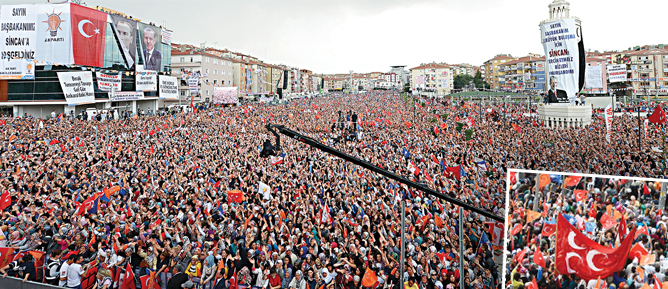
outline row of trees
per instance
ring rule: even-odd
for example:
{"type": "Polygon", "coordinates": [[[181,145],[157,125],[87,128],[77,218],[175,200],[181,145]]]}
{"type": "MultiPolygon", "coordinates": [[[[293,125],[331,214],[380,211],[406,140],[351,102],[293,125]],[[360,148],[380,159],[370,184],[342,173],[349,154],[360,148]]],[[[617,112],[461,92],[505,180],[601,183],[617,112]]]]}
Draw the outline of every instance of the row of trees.
{"type": "Polygon", "coordinates": [[[489,89],[491,86],[482,79],[481,73],[479,70],[474,77],[464,74],[459,74],[454,77],[454,89],[461,89],[467,86],[472,85],[476,88],[482,88],[489,89]]]}

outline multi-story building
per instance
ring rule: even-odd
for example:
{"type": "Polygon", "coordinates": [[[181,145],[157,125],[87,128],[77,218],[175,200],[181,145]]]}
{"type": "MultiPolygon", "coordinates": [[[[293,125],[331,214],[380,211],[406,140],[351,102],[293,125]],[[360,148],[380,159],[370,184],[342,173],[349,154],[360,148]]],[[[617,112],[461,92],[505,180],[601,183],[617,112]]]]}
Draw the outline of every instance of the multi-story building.
{"type": "Polygon", "coordinates": [[[498,77],[499,89],[518,92],[525,91],[541,92],[544,91],[545,83],[545,57],[529,55],[518,59],[509,61],[502,64],[498,65],[498,77]]]}
{"type": "Polygon", "coordinates": [[[505,73],[503,71],[499,71],[499,66],[505,63],[517,59],[508,54],[499,54],[484,63],[486,75],[485,79],[488,84],[494,89],[500,89],[499,79],[504,78],[505,73]]]}
{"type": "Polygon", "coordinates": [[[630,76],[630,83],[635,91],[636,95],[668,95],[668,50],[662,45],[656,46],[645,46],[634,51],[626,53],[629,65],[628,69],[631,71],[630,76]]]}
{"type": "Polygon", "coordinates": [[[432,63],[424,64],[410,69],[411,73],[411,87],[414,93],[421,94],[428,94],[427,92],[435,93],[437,96],[441,96],[449,94],[453,88],[453,75],[452,68],[442,64],[432,63]]]}
{"type": "Polygon", "coordinates": [[[586,56],[586,64],[589,68],[589,66],[601,66],[601,78],[602,88],[592,88],[586,83],[583,89],[586,94],[591,95],[597,95],[595,94],[603,95],[607,95],[608,93],[607,71],[607,67],[609,59],[603,54],[600,54],[596,56],[588,54],[586,56]]]}
{"type": "MultiPolygon", "coordinates": [[[[31,77],[22,79],[0,77],[0,113],[18,116],[29,115],[34,117],[47,118],[53,110],[58,114],[78,113],[82,110],[95,108],[100,109],[117,110],[120,114],[127,110],[134,114],[140,109],[146,111],[154,111],[164,105],[164,100],[160,99],[159,87],[157,91],[143,91],[143,98],[135,100],[115,100],[110,97],[110,92],[101,90],[98,86],[96,72],[120,76],[121,88],[116,92],[136,92],[136,80],[141,72],[136,72],[136,67],[144,67],[143,57],[137,57],[130,66],[126,60],[125,56],[131,54],[138,56],[143,54],[138,44],[135,51],[124,53],[112,23],[108,23],[105,28],[97,27],[100,37],[93,35],[89,43],[97,43],[104,46],[104,53],[99,54],[95,65],[88,64],[84,65],[74,59],[68,63],[52,63],[51,55],[64,51],[50,51],[48,44],[28,38],[31,44],[39,49],[49,50],[31,59],[35,65],[30,64],[31,77]],[[94,95],[92,102],[80,103],[72,103],[72,98],[68,100],[65,96],[58,76],[59,72],[92,72],[92,84],[91,91],[94,95]]],[[[156,39],[154,49],[160,52],[161,58],[161,65],[155,69],[159,75],[172,76],[170,43],[156,39]]],[[[129,22],[140,22],[142,26],[153,30],[157,36],[165,29],[151,23],[146,23],[138,19],[110,9],[99,7],[95,10],[85,7],[78,7],[90,14],[105,13],[124,18],[129,22]]],[[[69,3],[61,5],[44,3],[36,5],[49,5],[48,10],[60,15],[63,11],[66,4],[69,10],[71,5],[78,5],[73,3],[69,3]]],[[[34,24],[35,31],[47,31],[51,23],[36,21],[28,24],[34,24]]],[[[58,33],[56,37],[63,37],[61,30],[51,30],[58,33]]],[[[134,30],[135,35],[142,35],[143,31],[134,30]]],[[[135,44],[141,43],[142,39],[136,37],[135,44]]],[[[71,46],[72,39],[65,37],[65,41],[69,41],[71,46]]],[[[7,22],[13,19],[2,19],[7,22]]],[[[61,25],[70,25],[68,22],[61,25]]]]}
{"type": "Polygon", "coordinates": [[[406,66],[400,65],[396,66],[391,66],[391,67],[390,73],[395,73],[398,77],[398,81],[400,81],[400,86],[404,87],[403,86],[404,84],[409,83],[410,72],[406,70],[405,69],[406,66]]]}
{"type": "Polygon", "coordinates": [[[209,53],[204,50],[199,50],[189,49],[182,52],[179,50],[172,50],[171,62],[174,73],[181,76],[180,95],[190,101],[190,96],[194,96],[194,102],[204,101],[205,102],[212,101],[214,87],[233,87],[233,69],[232,60],[227,58],[209,53]],[[191,94],[188,88],[187,81],[188,77],[195,77],[199,78],[199,84],[200,88],[197,94],[191,94]]]}

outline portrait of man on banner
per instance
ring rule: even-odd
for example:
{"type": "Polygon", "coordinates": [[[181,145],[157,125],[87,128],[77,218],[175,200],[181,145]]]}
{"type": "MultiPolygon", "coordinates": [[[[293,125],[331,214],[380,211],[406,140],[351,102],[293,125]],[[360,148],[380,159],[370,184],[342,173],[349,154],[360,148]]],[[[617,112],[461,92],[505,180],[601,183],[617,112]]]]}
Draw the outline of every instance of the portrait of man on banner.
{"type": "Polygon", "coordinates": [[[136,46],[137,28],[137,22],[133,20],[117,15],[111,15],[117,38],[119,39],[120,45],[126,60],[127,66],[129,69],[134,70],[136,62],[136,54],[137,50],[136,46]]]}
{"type": "Polygon", "coordinates": [[[140,23],[139,22],[139,27],[141,35],[142,52],[142,56],[144,61],[144,70],[161,71],[162,57],[161,52],[158,50],[156,44],[160,45],[159,44],[161,41],[161,33],[154,27],[140,23]]]}
{"type": "Polygon", "coordinates": [[[568,96],[565,90],[558,89],[558,82],[557,77],[551,75],[550,79],[549,84],[550,82],[550,88],[548,92],[548,102],[551,103],[567,103],[568,101],[568,96]]]}

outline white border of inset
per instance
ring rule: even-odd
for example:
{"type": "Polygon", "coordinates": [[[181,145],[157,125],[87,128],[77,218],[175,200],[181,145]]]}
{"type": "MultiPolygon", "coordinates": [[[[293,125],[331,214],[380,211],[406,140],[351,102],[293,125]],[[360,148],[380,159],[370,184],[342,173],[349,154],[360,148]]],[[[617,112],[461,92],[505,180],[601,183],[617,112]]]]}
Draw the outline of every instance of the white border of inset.
{"type": "Polygon", "coordinates": [[[502,260],[502,288],[505,288],[506,280],[505,281],[506,271],[506,262],[507,258],[506,255],[508,239],[509,212],[510,186],[510,172],[519,173],[542,174],[557,174],[565,176],[577,176],[588,177],[607,178],[622,179],[642,181],[651,181],[655,182],[668,183],[667,179],[646,178],[638,177],[617,176],[609,175],[588,174],[564,172],[532,170],[518,169],[508,169],[506,176],[506,201],[505,210],[504,233],[502,260]]]}

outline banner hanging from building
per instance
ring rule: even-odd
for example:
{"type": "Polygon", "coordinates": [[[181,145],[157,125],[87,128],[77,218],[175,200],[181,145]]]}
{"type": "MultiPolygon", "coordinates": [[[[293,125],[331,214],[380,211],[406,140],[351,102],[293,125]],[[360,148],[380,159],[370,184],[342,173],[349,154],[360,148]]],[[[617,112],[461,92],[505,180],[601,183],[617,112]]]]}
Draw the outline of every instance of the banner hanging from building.
{"type": "Polygon", "coordinates": [[[161,75],[159,77],[159,99],[179,99],[178,90],[178,81],[176,77],[173,77],[161,75]]]}
{"type": "Polygon", "coordinates": [[[34,63],[32,60],[22,59],[2,59],[0,62],[0,80],[17,79],[35,79],[35,74],[34,63]]]}
{"type": "Polygon", "coordinates": [[[163,65],[161,52],[157,49],[162,38],[160,28],[139,22],[137,23],[140,37],[141,56],[143,60],[143,70],[152,71],[161,71],[163,65]]]}
{"type": "Polygon", "coordinates": [[[0,45],[1,55],[0,59],[27,59],[34,60],[36,55],[36,20],[37,6],[33,4],[22,4],[18,5],[3,5],[0,9],[0,45]]]}
{"type": "Polygon", "coordinates": [[[621,82],[626,82],[627,80],[627,71],[626,66],[625,64],[621,64],[619,65],[607,65],[608,82],[612,83],[621,82]]]}
{"type": "Polygon", "coordinates": [[[107,13],[75,4],[70,4],[72,39],[72,51],[74,55],[74,64],[86,66],[100,67],[104,67],[104,56],[106,35],[107,17],[107,13]]]}
{"type": "Polygon", "coordinates": [[[71,4],[66,4],[41,4],[37,5],[37,16],[36,20],[37,30],[37,36],[36,60],[60,64],[75,64],[72,43],[71,4]]]}
{"type": "Polygon", "coordinates": [[[98,89],[102,91],[111,91],[111,87],[115,87],[115,91],[121,91],[121,86],[122,78],[121,71],[116,74],[107,74],[100,72],[96,72],[96,77],[98,89]]]}
{"type": "Polygon", "coordinates": [[[126,62],[127,68],[134,71],[136,68],[137,40],[136,42],[137,32],[137,22],[119,15],[110,14],[112,21],[112,27],[116,36],[120,41],[120,45],[126,62]]]}
{"type": "Polygon", "coordinates": [[[198,83],[199,81],[197,77],[191,77],[189,78],[188,79],[188,83],[189,89],[191,93],[198,93],[198,83]]]}
{"type": "Polygon", "coordinates": [[[587,88],[602,89],[603,87],[603,79],[602,66],[588,66],[586,67],[585,76],[585,85],[587,88]]]}
{"type": "Polygon", "coordinates": [[[576,97],[576,93],[580,92],[584,85],[585,77],[585,68],[586,64],[580,24],[574,19],[564,19],[540,24],[542,42],[546,57],[548,92],[551,102],[566,102],[576,97]]]}
{"type": "Polygon", "coordinates": [[[605,110],[606,133],[606,139],[609,144],[611,140],[612,125],[613,119],[613,113],[612,104],[608,104],[608,105],[605,110]]]}
{"type": "Polygon", "coordinates": [[[238,98],[237,87],[215,87],[213,94],[213,104],[238,104],[238,98]]]}
{"type": "Polygon", "coordinates": [[[118,91],[113,93],[113,96],[110,92],[109,97],[110,101],[131,101],[144,99],[144,92],[140,91],[135,92],[131,91],[118,91]]]}
{"type": "Polygon", "coordinates": [[[161,42],[164,44],[169,45],[171,45],[171,42],[172,32],[166,29],[162,28],[161,29],[161,34],[162,38],[161,42]]]}
{"type": "Polygon", "coordinates": [[[157,73],[152,71],[143,71],[137,73],[135,77],[136,77],[135,82],[136,80],[136,86],[135,91],[157,91],[157,73]]]}
{"type": "Polygon", "coordinates": [[[84,71],[80,72],[59,72],[57,73],[64,95],[69,106],[74,106],[89,103],[94,103],[95,97],[93,83],[93,76],[91,71],[84,71]]]}

